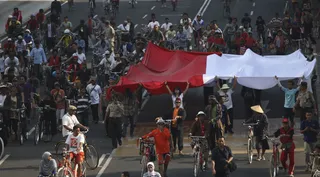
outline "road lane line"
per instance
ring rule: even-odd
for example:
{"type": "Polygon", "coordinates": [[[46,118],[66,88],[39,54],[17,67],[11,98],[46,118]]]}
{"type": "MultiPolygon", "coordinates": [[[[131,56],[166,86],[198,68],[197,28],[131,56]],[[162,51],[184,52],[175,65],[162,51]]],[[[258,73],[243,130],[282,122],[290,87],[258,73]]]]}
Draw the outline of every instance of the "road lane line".
{"type": "Polygon", "coordinates": [[[208,0],[207,4],[206,5],[203,9],[201,15],[202,17],[203,15],[207,9],[211,2],[211,0],[208,0]]]}
{"type": "Polygon", "coordinates": [[[106,155],[107,154],[102,154],[100,158],[99,157],[99,162],[98,167],[102,167],[100,166],[103,160],[105,159],[106,155]]]}
{"type": "Polygon", "coordinates": [[[253,11],[251,11],[250,13],[251,17],[253,15],[253,11]]]}
{"type": "Polygon", "coordinates": [[[141,18],[144,19],[149,15],[146,14],[141,18]]]}
{"type": "Polygon", "coordinates": [[[136,28],[137,28],[138,24],[137,24],[133,27],[136,28]]]}
{"type": "Polygon", "coordinates": [[[111,153],[103,166],[98,173],[96,177],[101,177],[101,176],[109,165],[112,159],[113,159],[113,155],[115,154],[117,149],[114,149],[111,153]]]}
{"type": "Polygon", "coordinates": [[[197,17],[197,15],[200,15],[202,11],[202,10],[208,1],[209,0],[205,0],[204,2],[197,13],[194,18],[195,20],[197,17]]]}
{"type": "Polygon", "coordinates": [[[8,154],[4,156],[0,161],[0,167],[2,165],[7,158],[9,158],[10,154],[8,154]]]}
{"type": "Polygon", "coordinates": [[[255,7],[255,2],[253,2],[253,7],[255,7]]]}
{"type": "Polygon", "coordinates": [[[28,132],[28,135],[31,135],[35,129],[35,127],[31,127],[33,128],[28,132]]]}
{"type": "Polygon", "coordinates": [[[154,6],[150,9],[152,10],[157,6],[154,6]]]}

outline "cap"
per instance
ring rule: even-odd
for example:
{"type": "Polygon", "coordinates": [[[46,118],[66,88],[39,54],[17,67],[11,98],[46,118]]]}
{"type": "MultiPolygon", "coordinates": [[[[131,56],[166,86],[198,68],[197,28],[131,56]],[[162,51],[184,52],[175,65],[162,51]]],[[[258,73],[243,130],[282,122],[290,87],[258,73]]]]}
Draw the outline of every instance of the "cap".
{"type": "Polygon", "coordinates": [[[166,122],[161,118],[159,118],[156,123],[157,124],[164,124],[166,122]]]}
{"type": "Polygon", "coordinates": [[[24,31],[30,33],[32,32],[28,29],[27,29],[24,31]]]}
{"type": "Polygon", "coordinates": [[[55,86],[60,86],[60,83],[59,82],[55,82],[54,85],[55,86]]]}
{"type": "Polygon", "coordinates": [[[283,118],[282,121],[282,123],[288,123],[289,121],[289,119],[287,118],[283,118]]]}
{"type": "Polygon", "coordinates": [[[8,41],[12,41],[12,38],[8,38],[8,41]]]}
{"type": "Polygon", "coordinates": [[[199,111],[196,116],[202,115],[206,116],[206,115],[203,111],[199,111]]]}
{"type": "Polygon", "coordinates": [[[181,98],[177,98],[176,97],[175,102],[177,102],[181,103],[181,98]]]}
{"type": "Polygon", "coordinates": [[[68,107],[68,110],[77,110],[77,108],[75,106],[71,105],[68,107]]]}
{"type": "Polygon", "coordinates": [[[22,39],[24,38],[20,35],[19,34],[18,39],[22,39]]]}

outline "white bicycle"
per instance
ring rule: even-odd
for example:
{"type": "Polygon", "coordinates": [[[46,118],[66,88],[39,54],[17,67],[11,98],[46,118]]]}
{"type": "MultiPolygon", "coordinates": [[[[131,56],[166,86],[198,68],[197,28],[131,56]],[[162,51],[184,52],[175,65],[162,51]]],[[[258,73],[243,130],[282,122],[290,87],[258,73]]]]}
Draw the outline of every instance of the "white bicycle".
{"type": "Polygon", "coordinates": [[[254,135],[253,130],[253,126],[255,126],[259,124],[259,122],[253,123],[247,123],[243,122],[244,127],[245,126],[248,126],[248,135],[247,150],[248,163],[251,164],[253,159],[253,155],[254,143],[253,139],[254,135]]]}

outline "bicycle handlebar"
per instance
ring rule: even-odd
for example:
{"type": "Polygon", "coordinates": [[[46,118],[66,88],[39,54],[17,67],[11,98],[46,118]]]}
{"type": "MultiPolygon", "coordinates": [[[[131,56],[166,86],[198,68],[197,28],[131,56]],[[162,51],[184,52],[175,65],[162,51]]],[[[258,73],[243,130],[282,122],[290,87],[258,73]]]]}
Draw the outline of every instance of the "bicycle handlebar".
{"type": "Polygon", "coordinates": [[[310,156],[320,156],[320,153],[309,153],[310,156]]]}
{"type": "Polygon", "coordinates": [[[259,124],[259,121],[255,122],[257,123],[247,123],[243,122],[242,125],[245,126],[254,126],[259,124]]]}
{"type": "Polygon", "coordinates": [[[188,136],[192,139],[205,139],[207,137],[203,136],[188,136]]]}

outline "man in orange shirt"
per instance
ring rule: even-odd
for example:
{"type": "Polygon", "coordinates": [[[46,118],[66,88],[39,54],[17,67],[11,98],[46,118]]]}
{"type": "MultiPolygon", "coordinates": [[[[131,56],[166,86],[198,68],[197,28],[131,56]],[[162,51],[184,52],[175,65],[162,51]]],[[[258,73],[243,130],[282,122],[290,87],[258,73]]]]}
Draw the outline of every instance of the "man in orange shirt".
{"type": "Polygon", "coordinates": [[[170,159],[170,133],[169,129],[165,127],[165,121],[161,118],[160,117],[157,121],[157,128],[155,129],[151,132],[146,135],[142,136],[142,139],[147,139],[153,137],[155,142],[156,152],[157,157],[159,166],[159,171],[161,175],[162,176],[167,177],[167,170],[170,159]]]}

